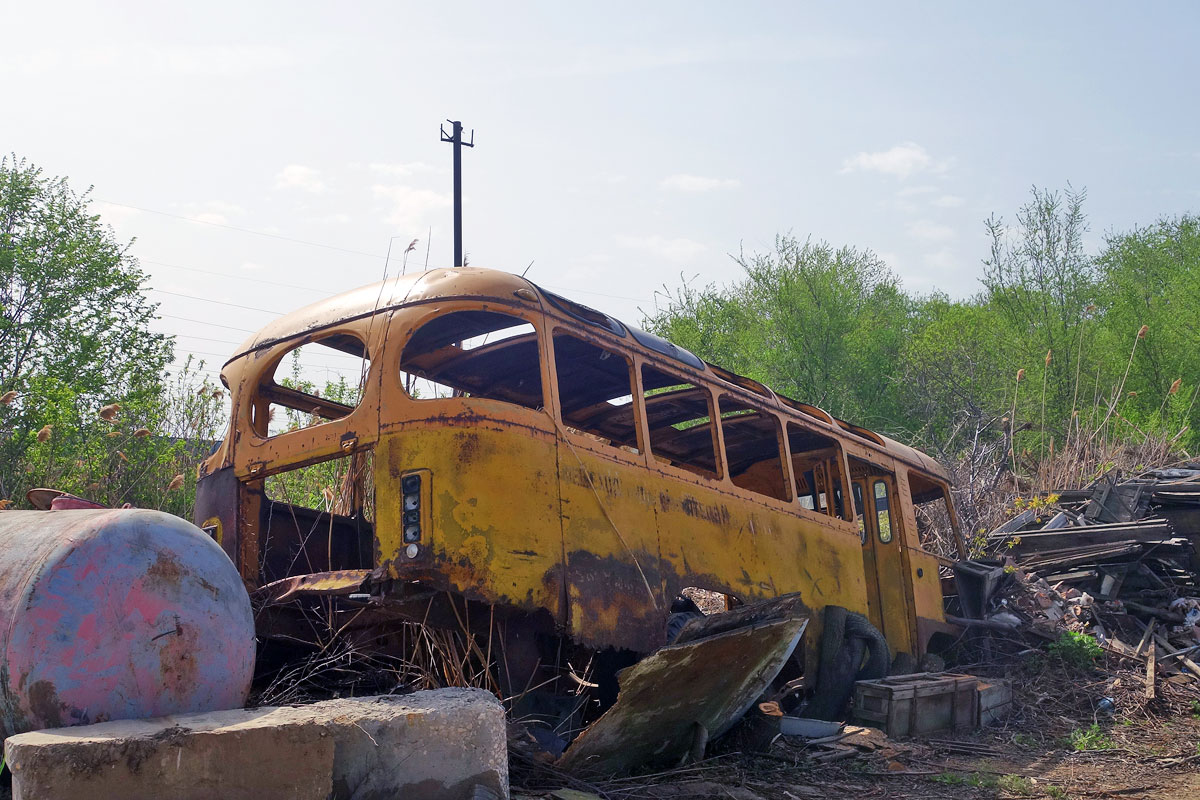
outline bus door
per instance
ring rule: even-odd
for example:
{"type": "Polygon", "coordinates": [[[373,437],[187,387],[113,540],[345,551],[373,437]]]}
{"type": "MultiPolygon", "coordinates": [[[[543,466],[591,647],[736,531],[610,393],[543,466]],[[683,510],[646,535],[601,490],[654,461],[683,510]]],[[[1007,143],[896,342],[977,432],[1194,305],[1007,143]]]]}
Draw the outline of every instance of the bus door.
{"type": "Polygon", "coordinates": [[[893,654],[900,652],[913,653],[909,581],[906,552],[902,545],[901,527],[902,521],[893,475],[872,466],[870,474],[854,477],[852,489],[863,548],[863,558],[871,621],[885,636],[893,654]]]}

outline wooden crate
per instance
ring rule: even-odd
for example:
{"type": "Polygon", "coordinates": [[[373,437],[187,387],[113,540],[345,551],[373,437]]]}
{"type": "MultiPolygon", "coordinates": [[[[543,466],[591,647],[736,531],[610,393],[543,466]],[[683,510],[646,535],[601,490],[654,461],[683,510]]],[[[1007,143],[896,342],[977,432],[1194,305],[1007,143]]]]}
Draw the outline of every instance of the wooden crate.
{"type": "Polygon", "coordinates": [[[974,729],[979,723],[979,705],[977,695],[977,679],[973,676],[950,673],[919,673],[870,681],[860,681],[855,684],[854,717],[858,723],[880,728],[891,737],[919,735],[946,730],[974,729]]]}

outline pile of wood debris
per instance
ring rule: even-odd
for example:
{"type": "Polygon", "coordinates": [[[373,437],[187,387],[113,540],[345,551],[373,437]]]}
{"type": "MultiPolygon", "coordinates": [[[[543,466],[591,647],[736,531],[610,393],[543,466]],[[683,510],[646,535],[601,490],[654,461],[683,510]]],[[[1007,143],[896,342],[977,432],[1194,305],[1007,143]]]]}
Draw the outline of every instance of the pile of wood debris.
{"type": "Polygon", "coordinates": [[[1123,481],[1108,475],[1084,489],[1056,492],[1038,499],[988,535],[989,549],[996,557],[959,563],[955,569],[961,622],[977,627],[1021,631],[1055,641],[1065,632],[1089,634],[1108,652],[1145,665],[1147,697],[1154,697],[1157,676],[1179,683],[1200,681],[1200,522],[1200,463],[1176,468],[1152,470],[1123,481]]]}

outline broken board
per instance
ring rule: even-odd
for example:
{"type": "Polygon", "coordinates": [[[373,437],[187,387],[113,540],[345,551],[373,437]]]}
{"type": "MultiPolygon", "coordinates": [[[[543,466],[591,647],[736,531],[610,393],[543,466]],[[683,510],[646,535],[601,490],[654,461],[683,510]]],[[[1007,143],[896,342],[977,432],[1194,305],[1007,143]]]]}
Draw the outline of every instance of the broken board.
{"type": "Polygon", "coordinates": [[[794,651],[808,623],[808,616],[795,614],[661,648],[621,673],[618,702],[581,734],[558,762],[563,769],[611,774],[624,773],[645,762],[676,762],[693,748],[699,730],[713,740],[734,725],[770,685],[794,651]]]}

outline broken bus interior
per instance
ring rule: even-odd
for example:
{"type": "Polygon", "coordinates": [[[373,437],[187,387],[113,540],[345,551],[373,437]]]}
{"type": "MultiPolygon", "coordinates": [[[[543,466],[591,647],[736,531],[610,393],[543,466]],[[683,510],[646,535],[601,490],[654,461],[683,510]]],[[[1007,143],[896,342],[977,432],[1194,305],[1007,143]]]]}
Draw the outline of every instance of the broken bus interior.
{"type": "Polygon", "coordinates": [[[426,271],[353,290],[283,316],[249,338],[225,364],[221,376],[231,393],[232,415],[224,441],[200,469],[196,521],[220,542],[253,592],[274,602],[303,595],[337,599],[343,609],[371,608],[370,625],[385,625],[389,615],[420,621],[463,621],[455,602],[514,622],[505,657],[512,673],[544,667],[548,639],[595,651],[646,654],[663,645],[672,601],[684,590],[701,589],[725,607],[796,593],[812,618],[802,663],[815,670],[823,607],[834,604],[866,615],[885,636],[892,652],[920,657],[947,627],[939,572],[953,554],[927,552],[917,517],[955,524],[945,471],[924,454],[703,361],[688,351],[507,273],[472,267],[426,271]],[[354,366],[361,379],[319,389],[301,379],[294,366],[300,348],[323,350],[354,366]]]}

